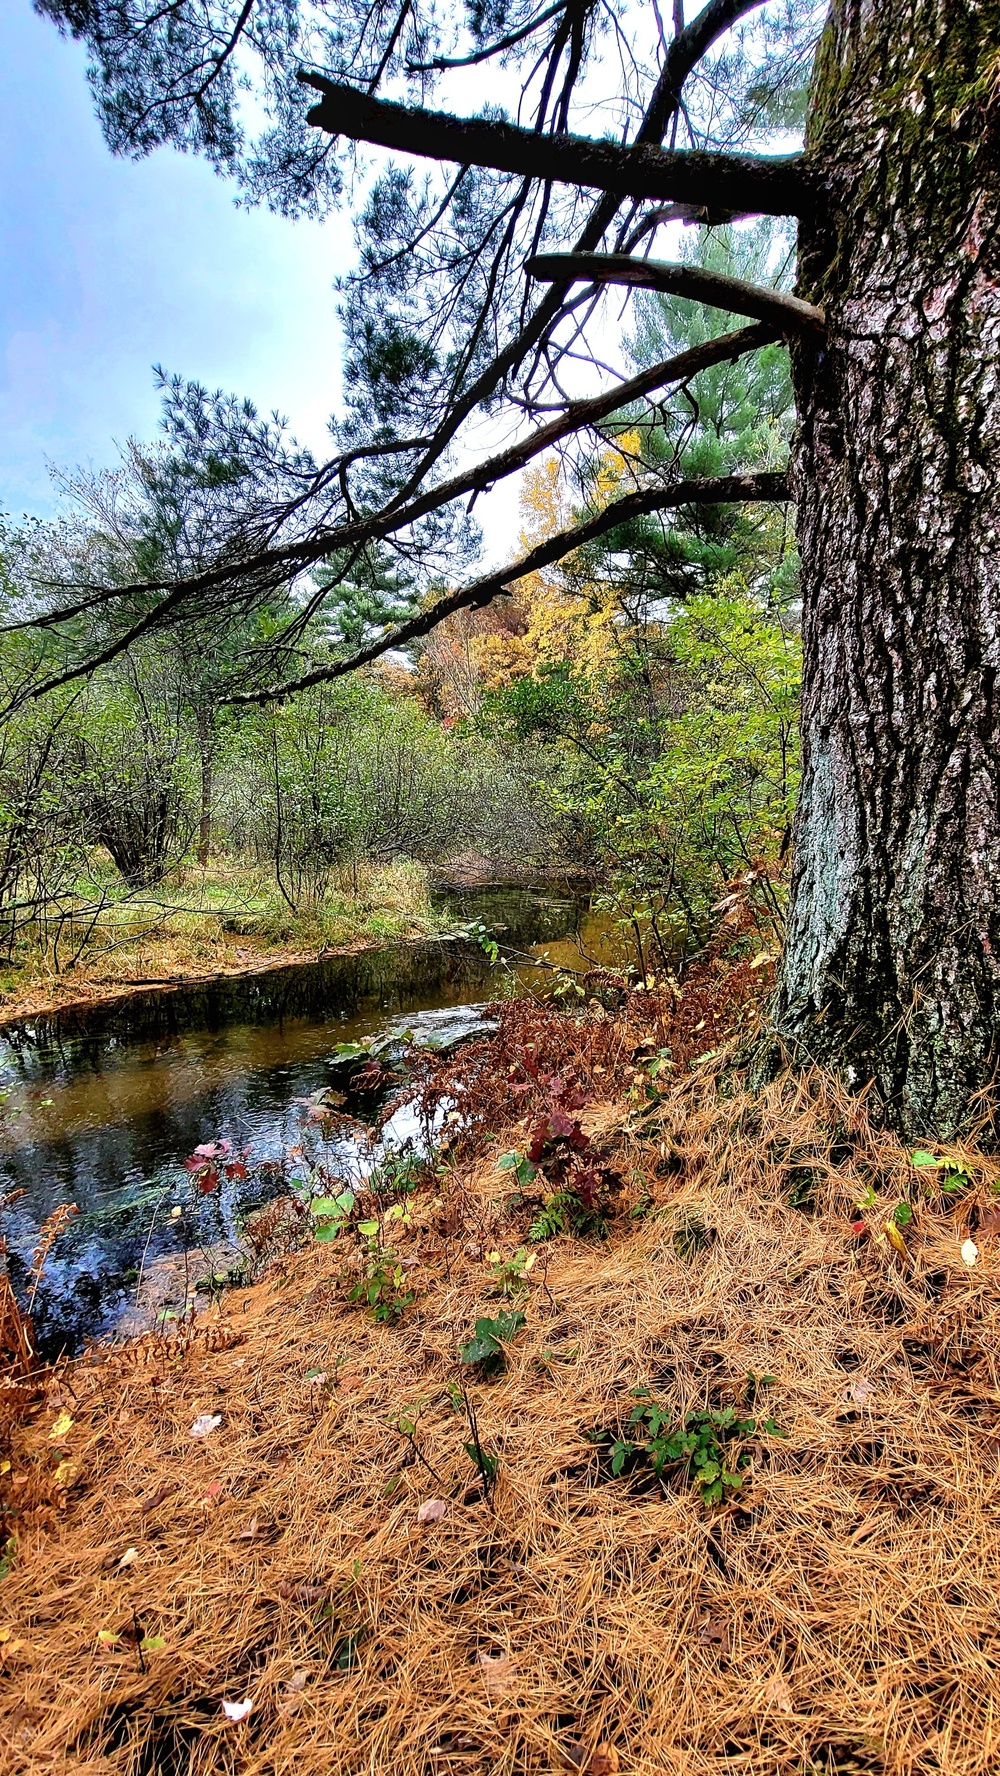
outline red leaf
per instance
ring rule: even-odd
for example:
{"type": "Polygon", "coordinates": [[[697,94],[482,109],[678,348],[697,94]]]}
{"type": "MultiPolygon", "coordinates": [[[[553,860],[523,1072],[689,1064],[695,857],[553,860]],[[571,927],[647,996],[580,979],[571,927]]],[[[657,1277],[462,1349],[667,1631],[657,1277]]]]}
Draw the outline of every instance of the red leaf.
{"type": "Polygon", "coordinates": [[[550,1138],[554,1139],[571,1137],[578,1125],[567,1116],[560,1108],[556,1107],[550,1115],[548,1125],[550,1138]]]}

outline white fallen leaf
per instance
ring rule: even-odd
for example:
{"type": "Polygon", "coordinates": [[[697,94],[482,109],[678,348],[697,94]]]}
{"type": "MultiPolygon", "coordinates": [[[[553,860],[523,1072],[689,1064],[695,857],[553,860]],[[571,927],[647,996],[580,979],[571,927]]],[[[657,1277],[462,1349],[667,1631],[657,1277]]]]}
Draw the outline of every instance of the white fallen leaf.
{"type": "Polygon", "coordinates": [[[979,1254],[979,1249],[971,1237],[966,1239],[961,1248],[961,1256],[964,1263],[971,1267],[977,1262],[979,1254]]]}
{"type": "Polygon", "coordinates": [[[202,1414],[195,1420],[190,1429],[189,1436],[196,1438],[203,1438],[215,1431],[222,1422],[222,1414],[202,1414]]]}
{"type": "Polygon", "coordinates": [[[136,1562],[138,1558],[137,1549],[133,1546],[127,1549],[118,1562],[119,1569],[127,1568],[136,1562]]]}
{"type": "Polygon", "coordinates": [[[864,1377],[859,1377],[853,1383],[850,1390],[855,1404],[862,1408],[867,1405],[876,1391],[874,1382],[864,1377]]]}
{"type": "Polygon", "coordinates": [[[434,1498],[430,1498],[422,1503],[417,1512],[417,1522],[421,1524],[440,1522],[447,1513],[448,1506],[446,1501],[434,1498]]]}
{"type": "Polygon", "coordinates": [[[480,1652],[478,1659],[485,1686],[490,1692],[502,1692],[509,1688],[514,1678],[514,1670],[512,1661],[506,1654],[495,1658],[480,1652]]]}
{"type": "Polygon", "coordinates": [[[793,1712],[794,1704],[788,1683],[783,1673],[777,1672],[772,1677],[764,1689],[764,1699],[768,1704],[782,1712],[787,1713],[793,1712]]]}
{"type": "Polygon", "coordinates": [[[232,1702],[225,1699],[222,1704],[223,1711],[229,1721],[238,1722],[244,1719],[252,1710],[253,1702],[251,1698],[247,1698],[242,1702],[232,1702]]]}

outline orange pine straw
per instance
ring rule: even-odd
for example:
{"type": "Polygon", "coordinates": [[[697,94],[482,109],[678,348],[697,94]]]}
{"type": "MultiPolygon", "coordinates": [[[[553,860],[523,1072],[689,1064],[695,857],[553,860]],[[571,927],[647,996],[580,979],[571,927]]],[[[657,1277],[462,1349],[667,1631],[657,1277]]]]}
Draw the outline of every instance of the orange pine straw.
{"type": "MultiPolygon", "coordinates": [[[[755,1095],[711,1061],[672,1085],[656,1110],[610,1102],[584,1115],[626,1183],[606,1242],[557,1239],[541,1249],[504,1376],[471,1384],[483,1447],[499,1459],[492,1507],[481,1498],[448,1385],[462,1379],[456,1349],[480,1315],[495,1314],[487,1256],[523,1245],[525,1223],[492,1159],[470,1156],[410,1200],[413,1225],[392,1231],[418,1299],[399,1324],[377,1325],[347,1302],[336,1242],[281,1258],[264,1278],[179,1335],[99,1353],[49,1377],[48,1393],[10,1434],[5,1491],[15,1545],[0,1590],[0,1737],[9,1771],[80,1776],[446,1776],[524,1776],[573,1768],[668,1776],[982,1776],[1000,1767],[1000,1404],[996,1168],[979,1153],[956,1149],[973,1181],[950,1205],[857,1100],[821,1075],[784,1075],[755,1095]],[[788,1434],[752,1442],[750,1476],[728,1504],[711,1511],[678,1479],[646,1488],[611,1477],[595,1435],[625,1426],[640,1384],[677,1412],[744,1401],[749,1374],[774,1376],[764,1408],[788,1434]],[[878,1232],[902,1199],[913,1207],[902,1256],[878,1232]],[[872,1187],[871,1238],[851,1234],[852,1207],[872,1187]],[[417,1522],[422,1501],[448,1499],[441,1521],[417,1522]],[[398,1426],[416,1414],[415,1440],[435,1479],[398,1426]],[[975,1221],[976,1261],[960,1254],[975,1221]]],[[[524,1142],[509,1109],[492,1151],[524,1142]]]]}

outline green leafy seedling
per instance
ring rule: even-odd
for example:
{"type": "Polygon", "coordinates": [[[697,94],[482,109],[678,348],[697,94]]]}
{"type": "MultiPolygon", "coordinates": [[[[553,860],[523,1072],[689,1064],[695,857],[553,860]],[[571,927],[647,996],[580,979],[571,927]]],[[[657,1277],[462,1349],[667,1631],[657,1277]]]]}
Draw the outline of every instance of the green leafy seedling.
{"type": "Polygon", "coordinates": [[[490,1454],[473,1442],[465,1442],[463,1446],[477,1470],[485,1482],[490,1483],[494,1480],[498,1465],[498,1457],[490,1454]]]}
{"type": "Polygon", "coordinates": [[[489,1253],[486,1260],[494,1289],[505,1298],[515,1298],[528,1290],[530,1286],[529,1273],[536,1261],[536,1254],[528,1255],[523,1246],[508,1259],[504,1260],[499,1252],[489,1253]]]}
{"type": "Polygon", "coordinates": [[[501,1374],[506,1366],[505,1346],[525,1325],[525,1316],[519,1309],[501,1310],[495,1318],[482,1317],[476,1320],[474,1336],[459,1347],[460,1360],[465,1364],[478,1364],[484,1377],[501,1374]]]}
{"type": "Polygon", "coordinates": [[[349,1189],[336,1196],[313,1197],[309,1204],[309,1212],[315,1224],[313,1237],[319,1242],[327,1242],[336,1238],[354,1208],[355,1196],[349,1189]]]}
{"type": "Polygon", "coordinates": [[[714,1506],[742,1485],[750,1455],[738,1447],[743,1440],[755,1434],[785,1436],[772,1417],[764,1421],[739,1417],[735,1407],[689,1411],[682,1422],[675,1421],[671,1412],[651,1398],[648,1388],[634,1390],[639,1402],[629,1420],[632,1433],[646,1433],[617,1439],[611,1446],[612,1473],[620,1476],[630,1458],[641,1457],[660,1478],[670,1468],[689,1481],[704,1503],[714,1506]]]}
{"type": "Polygon", "coordinates": [[[969,1187],[971,1179],[967,1171],[955,1160],[937,1156],[926,1150],[917,1150],[911,1153],[911,1162],[916,1169],[935,1170],[942,1174],[938,1182],[938,1187],[943,1194],[957,1194],[969,1187]]]}
{"type": "Polygon", "coordinates": [[[537,1174],[537,1167],[515,1150],[511,1150],[500,1157],[496,1163],[499,1170],[513,1173],[520,1188],[525,1188],[533,1181],[537,1174]]]}

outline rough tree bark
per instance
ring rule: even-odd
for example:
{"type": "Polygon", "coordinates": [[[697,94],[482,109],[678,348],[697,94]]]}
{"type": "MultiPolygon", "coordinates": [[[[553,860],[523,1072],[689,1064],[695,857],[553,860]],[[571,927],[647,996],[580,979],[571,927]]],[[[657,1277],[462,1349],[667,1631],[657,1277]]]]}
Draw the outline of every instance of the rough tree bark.
{"type": "Polygon", "coordinates": [[[989,1091],[1000,1053],[1000,791],[996,694],[1000,633],[1000,155],[1000,6],[987,0],[835,0],[814,77],[806,151],[824,199],[819,214],[800,228],[800,294],[826,309],[826,348],[804,341],[794,348],[799,419],[796,463],[805,635],[804,768],[778,1029],[806,1054],[836,1065],[858,1084],[873,1078],[892,1120],[911,1136],[952,1136],[976,1117],[978,1096],[989,1091]]]}

